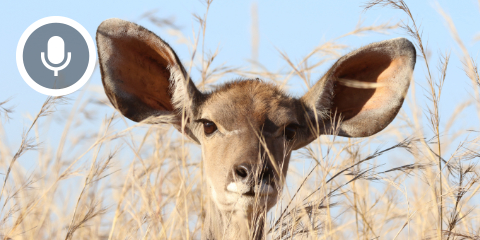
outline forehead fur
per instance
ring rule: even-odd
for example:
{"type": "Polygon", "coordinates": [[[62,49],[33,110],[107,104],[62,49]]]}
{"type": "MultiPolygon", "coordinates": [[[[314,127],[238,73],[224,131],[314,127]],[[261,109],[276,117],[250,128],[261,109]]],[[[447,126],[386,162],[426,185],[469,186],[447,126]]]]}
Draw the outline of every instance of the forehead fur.
{"type": "MultiPolygon", "coordinates": [[[[271,128],[279,127],[285,124],[296,122],[294,111],[298,101],[287,95],[275,85],[271,83],[267,83],[257,79],[258,80],[240,80],[231,82],[224,84],[209,94],[201,109],[201,117],[207,117],[211,120],[220,124],[228,130],[233,130],[238,126],[251,123],[256,128],[264,127],[271,128]]],[[[273,131],[276,129],[269,129],[273,131]]]]}

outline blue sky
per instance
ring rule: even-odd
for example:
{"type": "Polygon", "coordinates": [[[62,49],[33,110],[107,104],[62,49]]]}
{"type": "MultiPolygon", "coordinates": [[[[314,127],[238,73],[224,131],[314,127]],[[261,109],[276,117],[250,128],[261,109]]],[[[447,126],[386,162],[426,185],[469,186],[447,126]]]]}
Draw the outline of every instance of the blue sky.
{"type": "MultiPolygon", "coordinates": [[[[377,8],[363,13],[363,1],[344,0],[330,1],[275,1],[271,0],[259,1],[217,1],[213,2],[207,19],[208,23],[206,32],[205,49],[212,52],[218,47],[221,51],[216,61],[217,65],[226,62],[229,66],[248,67],[251,56],[251,10],[253,2],[258,5],[260,40],[258,61],[271,71],[289,70],[288,65],[281,57],[277,49],[287,53],[292,60],[298,61],[318,45],[353,30],[360,19],[364,20],[364,25],[403,21],[409,21],[402,11],[377,8]]],[[[0,39],[0,71],[1,75],[0,102],[13,96],[10,106],[15,106],[15,110],[10,121],[5,125],[9,143],[13,147],[18,146],[22,130],[31,123],[25,116],[36,114],[46,97],[30,88],[21,78],[16,65],[15,54],[18,41],[24,30],[31,24],[39,19],[50,16],[64,16],[72,19],[83,25],[93,38],[97,27],[103,20],[114,17],[137,22],[153,31],[170,43],[181,59],[186,62],[190,55],[187,47],[177,43],[175,38],[140,16],[146,12],[156,10],[155,16],[173,19],[184,35],[193,40],[193,31],[198,32],[198,24],[193,17],[193,13],[203,16],[206,6],[198,0],[154,1],[24,1],[3,1],[0,5],[0,29],[2,33],[0,39]]],[[[473,40],[480,31],[480,14],[478,2],[473,0],[455,1],[446,0],[428,1],[406,1],[415,17],[422,27],[424,38],[428,43],[433,62],[436,66],[439,51],[451,51],[452,56],[441,104],[441,112],[448,116],[454,111],[456,105],[470,98],[473,93],[469,80],[463,72],[460,60],[461,52],[449,33],[444,20],[436,9],[440,6],[451,16],[467,48],[474,59],[478,61],[479,43],[473,40]]],[[[399,28],[388,35],[374,33],[361,36],[353,36],[342,39],[339,43],[350,45],[352,50],[372,42],[398,37],[409,37],[399,28]]],[[[416,81],[418,96],[425,109],[426,103],[422,87],[426,87],[424,61],[418,57],[414,76],[416,81]]],[[[460,116],[464,124],[478,130],[478,120],[473,108],[460,116]]],[[[299,78],[294,78],[290,84],[294,95],[300,96],[305,90],[299,78]]],[[[87,87],[101,87],[100,73],[96,68],[87,87]]],[[[58,139],[64,126],[53,126],[47,136],[52,139],[58,139]]],[[[79,96],[78,92],[68,96],[73,100],[79,96]]],[[[324,72],[317,72],[313,78],[319,78],[324,72]]],[[[323,70],[327,69],[333,62],[324,65],[323,70]]],[[[63,108],[70,108],[74,101],[71,102],[63,108]]],[[[194,80],[198,79],[198,75],[193,74],[194,80]]]]}

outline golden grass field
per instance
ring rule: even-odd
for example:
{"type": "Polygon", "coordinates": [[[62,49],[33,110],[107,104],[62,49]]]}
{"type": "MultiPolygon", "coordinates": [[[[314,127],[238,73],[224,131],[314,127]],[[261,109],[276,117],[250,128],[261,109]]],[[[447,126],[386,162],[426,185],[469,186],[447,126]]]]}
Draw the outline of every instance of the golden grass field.
{"type": "MultiPolygon", "coordinates": [[[[403,108],[390,126],[373,137],[360,139],[323,136],[294,154],[282,198],[269,213],[269,239],[480,239],[480,210],[479,206],[480,169],[478,165],[480,142],[478,130],[464,127],[461,117],[464,109],[473,109],[474,122],[480,122],[480,80],[475,55],[464,43],[473,39],[461,39],[456,32],[456,25],[442,9],[437,10],[446,23],[440,26],[448,30],[460,51],[459,55],[463,65],[450,67],[449,60],[452,52],[448,49],[430,49],[422,34],[426,32],[403,0],[372,0],[361,5],[366,9],[395,8],[407,21],[380,23],[370,26],[359,25],[343,36],[325,41],[300,60],[291,59],[279,49],[279,54],[290,68],[286,71],[276,72],[259,67],[239,68],[214,64],[218,51],[207,55],[197,40],[204,38],[209,6],[216,3],[208,0],[204,15],[195,16],[197,37],[188,43],[200,58],[183,56],[187,71],[198,71],[197,87],[204,90],[212,89],[227,73],[247,78],[261,78],[287,88],[293,80],[310,87],[317,79],[316,69],[347,52],[347,46],[338,43],[344,37],[372,32],[400,32],[415,43],[418,56],[415,71],[423,71],[424,79],[413,79],[403,108]],[[440,112],[443,85],[450,68],[461,68],[465,74],[453,78],[468,82],[473,93],[471,99],[458,105],[455,112],[447,113],[440,112]],[[427,82],[420,89],[415,81],[427,82]],[[395,166],[390,168],[387,162],[396,162],[395,166]]],[[[85,90],[75,99],[64,97],[48,97],[36,116],[27,116],[23,119],[9,119],[9,113],[15,110],[15,98],[0,96],[0,156],[2,187],[0,195],[1,211],[0,233],[6,239],[200,239],[206,193],[200,148],[167,125],[131,124],[112,108],[100,86],[95,87],[101,91],[85,90]],[[6,140],[10,121],[22,121],[27,123],[20,142],[14,143],[6,140]],[[53,145],[45,136],[52,124],[63,126],[63,131],[54,134],[60,138],[59,143],[53,145]],[[36,167],[26,169],[18,160],[33,157],[27,160],[36,167]],[[102,119],[102,125],[92,125],[92,119],[102,119]],[[66,111],[56,111],[65,105],[69,106],[66,111]]],[[[159,19],[148,15],[152,21],[162,24],[159,19]]],[[[181,37],[182,31],[171,31],[181,37]]],[[[258,31],[254,24],[252,32],[258,31]]]]}

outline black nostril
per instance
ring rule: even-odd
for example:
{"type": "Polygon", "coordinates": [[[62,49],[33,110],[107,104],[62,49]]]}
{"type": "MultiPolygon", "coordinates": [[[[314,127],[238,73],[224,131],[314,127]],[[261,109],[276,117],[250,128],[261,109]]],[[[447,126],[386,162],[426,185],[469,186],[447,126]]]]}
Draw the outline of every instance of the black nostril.
{"type": "Polygon", "coordinates": [[[270,173],[270,167],[267,165],[265,165],[263,170],[263,174],[265,175],[269,175],[267,174],[270,173]]]}
{"type": "Polygon", "coordinates": [[[247,178],[248,174],[248,169],[247,167],[243,165],[240,165],[235,168],[235,173],[238,178],[243,179],[247,178]]]}

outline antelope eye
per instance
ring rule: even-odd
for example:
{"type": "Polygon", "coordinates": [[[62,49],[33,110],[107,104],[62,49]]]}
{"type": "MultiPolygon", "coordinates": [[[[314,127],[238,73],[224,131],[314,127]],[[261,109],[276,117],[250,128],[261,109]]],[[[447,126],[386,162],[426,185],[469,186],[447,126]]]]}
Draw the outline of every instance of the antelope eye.
{"type": "Polygon", "coordinates": [[[204,121],[203,123],[204,129],[204,133],[207,135],[214,133],[217,129],[217,127],[214,122],[208,121],[204,121]]]}
{"type": "Polygon", "coordinates": [[[286,126],[284,130],[284,135],[287,141],[289,141],[293,140],[296,134],[296,133],[298,126],[291,124],[287,126],[286,126]]]}

